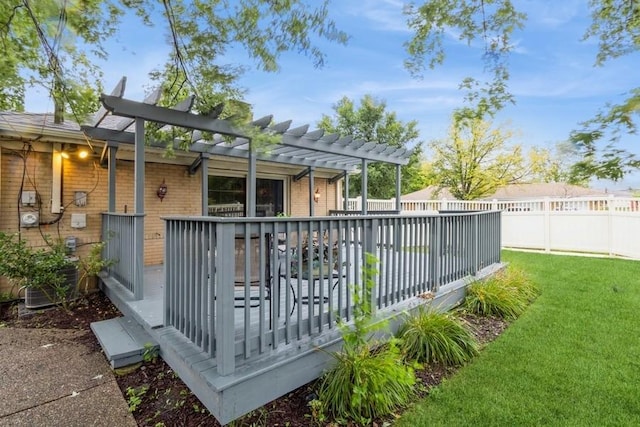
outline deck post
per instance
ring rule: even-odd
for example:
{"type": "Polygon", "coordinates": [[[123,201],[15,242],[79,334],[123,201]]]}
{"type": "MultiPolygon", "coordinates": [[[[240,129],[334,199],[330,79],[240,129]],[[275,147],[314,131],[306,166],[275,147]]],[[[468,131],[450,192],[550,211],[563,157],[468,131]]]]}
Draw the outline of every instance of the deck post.
{"type": "MultiPolygon", "coordinates": [[[[372,218],[371,220],[365,221],[364,232],[364,240],[363,245],[365,253],[365,258],[367,253],[375,257],[377,252],[379,222],[377,218],[372,218]]],[[[363,278],[365,285],[369,280],[375,283],[375,287],[366,295],[370,298],[371,308],[371,315],[376,312],[377,305],[376,298],[378,293],[375,289],[380,285],[377,283],[378,275],[370,275],[368,269],[366,269],[366,273],[363,278]]],[[[378,271],[380,259],[376,259],[376,265],[372,266],[378,271]]],[[[366,263],[366,257],[364,261],[366,263]]]]}
{"type": "Polygon", "coordinates": [[[441,215],[436,217],[432,217],[430,222],[429,245],[428,249],[429,263],[429,274],[432,287],[431,292],[437,293],[439,289],[441,281],[441,247],[443,235],[442,234],[442,219],[441,215]]]}
{"type": "Polygon", "coordinates": [[[134,252],[133,273],[132,282],[134,290],[134,298],[137,300],[143,300],[144,278],[144,203],[145,181],[145,123],[144,119],[136,118],[135,123],[135,152],[134,156],[135,184],[134,194],[135,214],[133,232],[134,246],[134,252]]]}
{"type": "Polygon", "coordinates": [[[216,301],[216,310],[217,314],[216,333],[217,340],[216,347],[216,357],[218,374],[225,376],[235,372],[235,344],[234,299],[235,256],[219,256],[223,254],[233,253],[235,246],[235,223],[217,223],[217,236],[215,249],[216,257],[216,273],[217,278],[216,301]]]}

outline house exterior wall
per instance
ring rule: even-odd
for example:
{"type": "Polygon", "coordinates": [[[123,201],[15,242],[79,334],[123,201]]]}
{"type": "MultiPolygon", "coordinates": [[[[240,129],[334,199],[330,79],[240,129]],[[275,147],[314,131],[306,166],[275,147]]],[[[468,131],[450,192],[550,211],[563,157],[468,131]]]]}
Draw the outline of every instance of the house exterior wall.
{"type": "MultiPolygon", "coordinates": [[[[82,160],[73,157],[62,160],[62,205],[64,209],[62,215],[51,213],[52,196],[53,156],[50,144],[39,145],[37,150],[23,151],[12,144],[0,143],[3,148],[0,158],[0,231],[7,233],[18,233],[34,247],[45,247],[44,237],[63,240],[70,236],[76,237],[78,246],[77,255],[81,257],[87,253],[91,243],[101,242],[102,213],[108,211],[108,170],[98,165],[97,159],[91,158],[82,160]],[[31,228],[20,227],[19,214],[31,211],[40,211],[40,226],[31,228]],[[24,206],[19,202],[20,191],[36,191],[40,201],[33,206],[24,206]],[[86,214],[86,227],[74,229],[71,225],[72,214],[86,214]],[[75,206],[75,191],[87,192],[86,206],[75,206]]],[[[191,177],[183,165],[147,163],[145,167],[145,265],[162,264],[164,245],[164,223],[161,218],[166,215],[199,215],[201,207],[201,170],[191,177]],[[155,193],[164,179],[169,191],[162,202],[155,193]]],[[[134,213],[134,162],[118,160],[116,166],[116,211],[134,213]]],[[[12,290],[4,278],[0,278],[0,293],[12,290]]]]}
{"type": "MultiPolygon", "coordinates": [[[[290,187],[290,216],[295,217],[302,217],[309,216],[309,178],[305,177],[298,181],[291,180],[290,187]]],[[[330,210],[335,210],[337,201],[336,193],[337,187],[337,183],[329,184],[329,179],[323,178],[314,178],[315,188],[319,190],[320,194],[320,200],[314,205],[315,216],[324,216],[328,215],[330,210]]]]}
{"type": "MultiPolygon", "coordinates": [[[[64,210],[61,216],[51,213],[52,196],[53,156],[51,143],[31,143],[32,149],[28,150],[29,145],[10,141],[1,141],[0,146],[3,152],[0,156],[0,231],[7,233],[18,233],[36,247],[45,247],[44,236],[63,240],[70,236],[75,236],[78,246],[77,255],[82,256],[88,252],[90,244],[101,241],[102,213],[108,210],[108,170],[98,164],[98,158],[80,159],[74,156],[62,160],[62,204],[64,210]],[[40,226],[31,228],[20,227],[19,214],[29,211],[40,211],[40,226]],[[19,206],[20,191],[37,191],[40,202],[34,206],[19,206]],[[86,214],[86,227],[74,229],[71,225],[72,214],[86,214]],[[86,205],[77,207],[74,202],[76,192],[87,192],[86,205]]],[[[164,216],[186,215],[197,216],[201,214],[201,168],[193,175],[189,175],[187,166],[147,161],[145,168],[145,188],[144,192],[145,216],[145,265],[157,265],[163,263],[164,241],[164,216]],[[168,190],[166,197],[161,201],[155,192],[164,180],[168,190]]],[[[133,213],[135,209],[134,200],[134,161],[118,160],[116,164],[116,213],[133,213]]],[[[296,182],[289,176],[281,175],[285,180],[285,200],[290,217],[305,217],[309,215],[308,176],[296,182]]],[[[329,179],[316,177],[315,186],[320,192],[319,202],[314,204],[315,216],[325,216],[336,207],[337,184],[329,184],[329,179]]],[[[0,292],[7,292],[10,288],[4,279],[0,277],[0,292]]],[[[265,165],[263,173],[271,173],[272,165],[265,165]]],[[[238,168],[231,162],[228,169],[231,173],[238,168]]]]}

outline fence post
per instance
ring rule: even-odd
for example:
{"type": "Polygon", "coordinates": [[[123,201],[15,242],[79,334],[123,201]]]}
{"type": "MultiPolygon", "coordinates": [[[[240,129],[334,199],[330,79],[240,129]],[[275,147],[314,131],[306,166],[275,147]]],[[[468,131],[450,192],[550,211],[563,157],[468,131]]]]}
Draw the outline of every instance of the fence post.
{"type": "Polygon", "coordinates": [[[235,370],[235,335],[234,312],[234,296],[235,256],[225,256],[223,263],[221,254],[228,254],[235,250],[235,223],[217,223],[217,237],[214,251],[215,261],[215,273],[217,277],[216,301],[216,310],[217,314],[216,333],[217,340],[216,349],[217,370],[220,375],[231,375],[235,370]]]}
{"type": "Polygon", "coordinates": [[[615,212],[614,203],[614,197],[615,197],[612,193],[607,201],[607,222],[608,240],[607,244],[608,248],[608,255],[612,257],[614,253],[613,246],[613,216],[615,212]]]}
{"type": "Polygon", "coordinates": [[[551,252],[550,224],[551,206],[549,197],[545,197],[543,204],[544,209],[543,213],[544,217],[543,225],[544,229],[544,248],[545,252],[551,252]]]}

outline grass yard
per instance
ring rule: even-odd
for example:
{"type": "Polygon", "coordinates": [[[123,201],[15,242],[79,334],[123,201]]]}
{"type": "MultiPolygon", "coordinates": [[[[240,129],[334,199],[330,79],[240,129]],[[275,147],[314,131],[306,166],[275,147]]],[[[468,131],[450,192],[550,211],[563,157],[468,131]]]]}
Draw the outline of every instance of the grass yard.
{"type": "Polygon", "coordinates": [[[590,426],[640,426],[640,261],[550,255],[504,251],[503,260],[525,270],[542,291],[541,296],[503,334],[468,365],[431,392],[429,397],[404,414],[396,426],[513,426],[517,425],[590,426]]]}

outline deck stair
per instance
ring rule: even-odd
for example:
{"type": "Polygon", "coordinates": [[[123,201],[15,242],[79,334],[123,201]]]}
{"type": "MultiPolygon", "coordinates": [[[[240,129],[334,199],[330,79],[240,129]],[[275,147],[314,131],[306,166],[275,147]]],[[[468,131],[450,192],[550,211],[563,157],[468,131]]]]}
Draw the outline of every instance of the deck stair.
{"type": "Polygon", "coordinates": [[[109,362],[114,369],[133,364],[142,361],[146,353],[158,352],[159,347],[157,342],[152,338],[136,320],[128,316],[115,318],[91,323],[91,328],[98,340],[109,362]]]}

